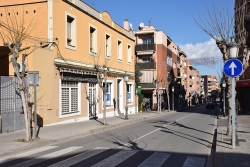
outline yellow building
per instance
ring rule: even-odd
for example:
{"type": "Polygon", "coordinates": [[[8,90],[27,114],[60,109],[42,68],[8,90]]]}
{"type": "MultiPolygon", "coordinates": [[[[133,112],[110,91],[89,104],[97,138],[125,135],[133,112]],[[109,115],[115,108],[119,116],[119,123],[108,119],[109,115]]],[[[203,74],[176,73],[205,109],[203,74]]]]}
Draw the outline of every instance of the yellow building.
{"type": "MultiPolygon", "coordinates": [[[[99,12],[86,4],[80,0],[50,0],[46,1],[38,0],[1,0],[0,5],[0,21],[6,22],[8,15],[14,15],[18,18],[23,16],[25,21],[26,26],[33,19],[36,24],[30,35],[37,38],[34,41],[28,40],[23,43],[22,47],[34,45],[39,45],[39,38],[44,45],[47,42],[56,42],[52,47],[51,45],[38,49],[29,55],[26,62],[28,66],[28,71],[39,71],[40,79],[37,89],[37,113],[43,122],[43,125],[80,120],[87,120],[93,117],[96,113],[99,119],[103,117],[103,104],[106,103],[107,109],[107,117],[125,113],[126,97],[127,90],[128,109],[128,113],[135,113],[136,100],[135,96],[134,77],[134,43],[135,41],[134,34],[129,30],[127,21],[124,22],[125,28],[123,28],[114,22],[108,12],[99,12]],[[107,99],[105,103],[102,90],[97,83],[97,73],[95,69],[95,65],[105,65],[109,68],[107,80],[107,99]],[[127,89],[124,80],[124,75],[126,71],[130,77],[127,83],[127,89]],[[116,109],[114,109],[114,103],[116,103],[116,109]]],[[[9,56],[3,56],[1,63],[0,75],[14,75],[13,69],[12,65],[6,66],[9,62],[9,56]]],[[[8,55],[8,50],[1,45],[0,50],[1,54],[8,55]]],[[[30,87],[31,100],[33,98],[33,88],[30,87]]]]}

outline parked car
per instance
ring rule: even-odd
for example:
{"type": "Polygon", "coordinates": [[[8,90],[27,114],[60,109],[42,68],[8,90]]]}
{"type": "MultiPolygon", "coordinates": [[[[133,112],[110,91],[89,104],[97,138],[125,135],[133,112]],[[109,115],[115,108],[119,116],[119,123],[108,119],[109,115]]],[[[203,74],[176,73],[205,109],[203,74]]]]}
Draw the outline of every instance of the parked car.
{"type": "Polygon", "coordinates": [[[206,109],[214,109],[215,107],[215,103],[212,101],[207,101],[206,104],[206,109]]]}

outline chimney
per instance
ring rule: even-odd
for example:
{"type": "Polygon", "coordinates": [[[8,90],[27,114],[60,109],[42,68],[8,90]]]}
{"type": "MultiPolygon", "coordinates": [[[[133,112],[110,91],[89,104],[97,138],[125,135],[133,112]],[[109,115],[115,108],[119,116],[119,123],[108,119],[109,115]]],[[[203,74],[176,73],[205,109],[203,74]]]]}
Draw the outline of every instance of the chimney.
{"type": "Polygon", "coordinates": [[[129,25],[128,19],[124,19],[124,29],[128,31],[129,25]]]}

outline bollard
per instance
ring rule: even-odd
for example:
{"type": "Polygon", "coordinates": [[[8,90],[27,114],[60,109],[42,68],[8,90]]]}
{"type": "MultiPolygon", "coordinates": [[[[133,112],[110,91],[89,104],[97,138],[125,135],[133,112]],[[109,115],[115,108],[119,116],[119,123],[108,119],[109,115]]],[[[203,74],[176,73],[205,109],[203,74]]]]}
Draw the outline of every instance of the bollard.
{"type": "Polygon", "coordinates": [[[2,119],[0,114],[0,135],[2,132],[2,119]]]}

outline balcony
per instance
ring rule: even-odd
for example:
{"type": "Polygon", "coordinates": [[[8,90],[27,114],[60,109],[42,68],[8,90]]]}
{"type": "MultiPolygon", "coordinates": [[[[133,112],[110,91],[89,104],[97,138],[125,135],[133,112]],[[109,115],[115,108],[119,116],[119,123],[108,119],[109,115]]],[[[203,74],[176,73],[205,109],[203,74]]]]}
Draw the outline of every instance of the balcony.
{"type": "Polygon", "coordinates": [[[157,87],[152,83],[140,83],[139,86],[140,84],[141,88],[143,88],[146,89],[144,88],[151,89],[149,88],[154,89],[157,87]]]}
{"type": "Polygon", "coordinates": [[[146,69],[156,69],[156,63],[154,62],[146,62],[144,63],[136,63],[136,65],[138,65],[141,70],[146,69]]]}
{"type": "Polygon", "coordinates": [[[144,52],[149,51],[155,51],[156,49],[156,44],[154,43],[149,43],[147,44],[137,44],[135,47],[135,51],[137,52],[139,52],[146,51],[144,52]]]}

